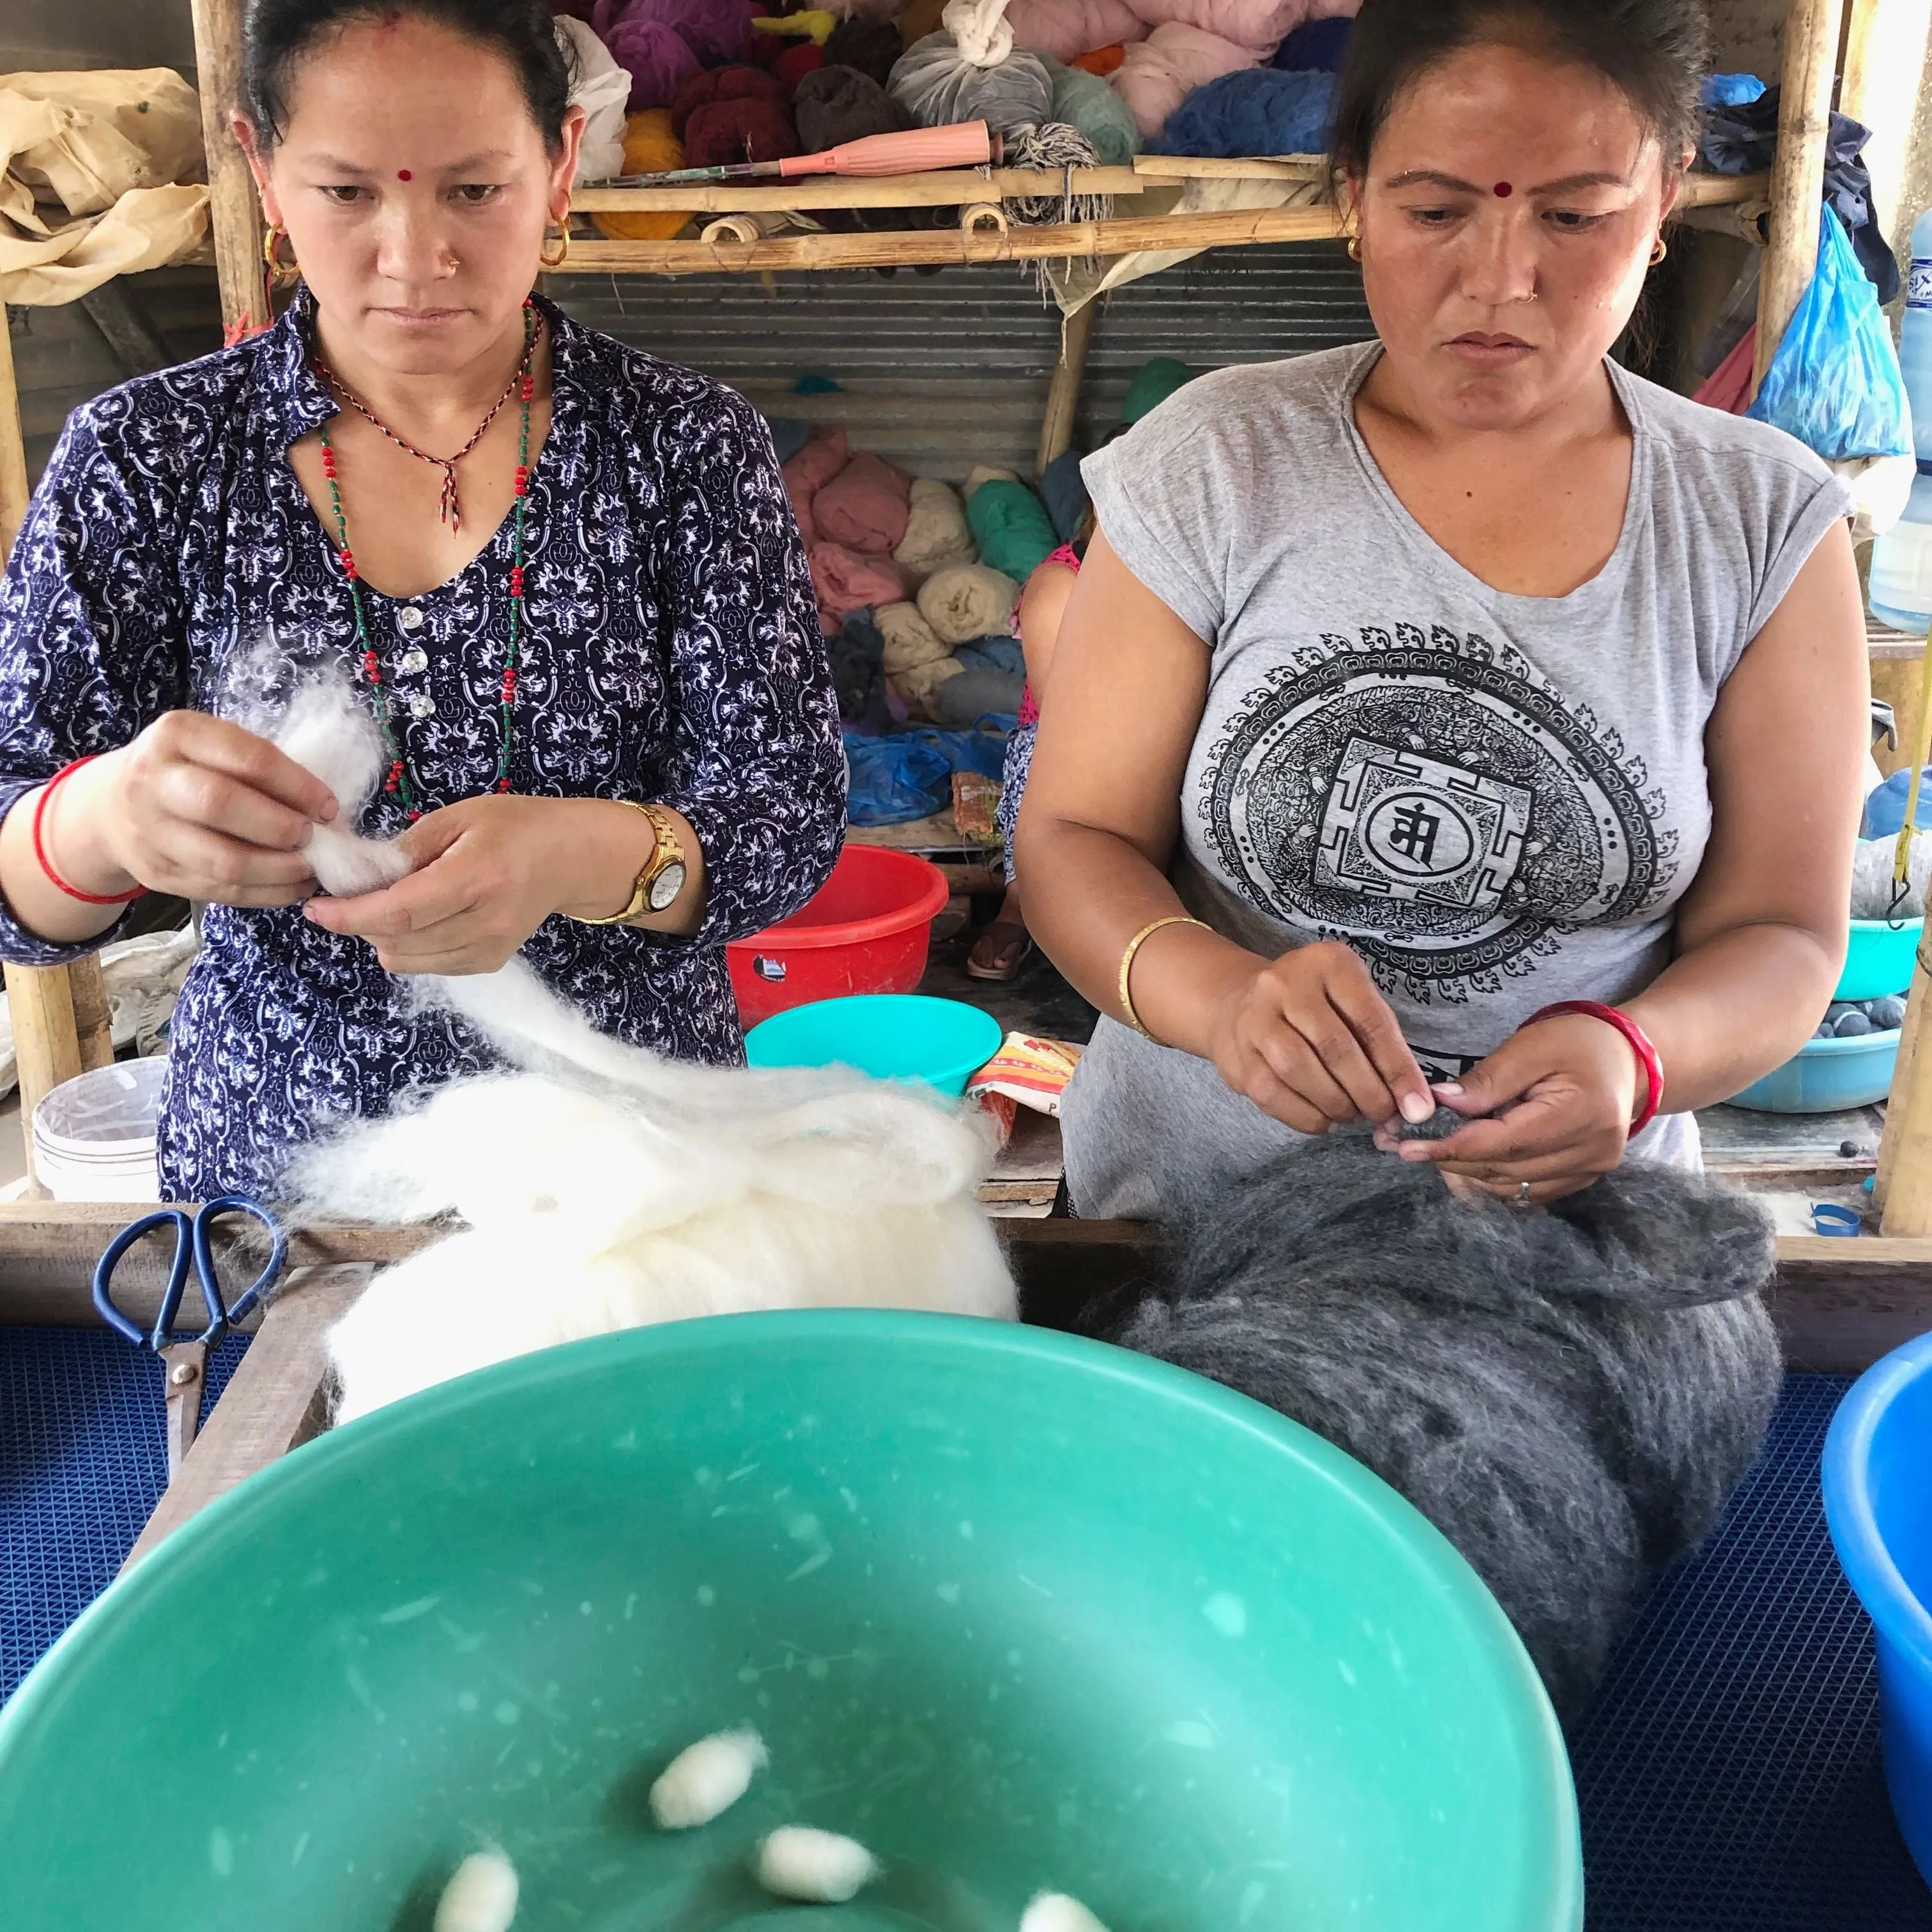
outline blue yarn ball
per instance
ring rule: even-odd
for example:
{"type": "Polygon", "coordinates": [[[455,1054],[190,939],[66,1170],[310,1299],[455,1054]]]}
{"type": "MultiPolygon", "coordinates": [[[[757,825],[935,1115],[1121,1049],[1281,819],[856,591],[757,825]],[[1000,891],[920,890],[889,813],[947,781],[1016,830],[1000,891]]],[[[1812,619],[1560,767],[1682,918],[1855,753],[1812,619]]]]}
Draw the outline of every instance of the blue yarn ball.
{"type": "Polygon", "coordinates": [[[1190,94],[1168,119],[1159,140],[1149,144],[1151,152],[1226,158],[1321,153],[1327,148],[1334,112],[1334,77],[1328,74],[1257,68],[1224,75],[1190,94]]]}
{"type": "Polygon", "coordinates": [[[1308,22],[1286,35],[1269,64],[1283,71],[1321,71],[1334,74],[1340,69],[1354,22],[1349,16],[1332,16],[1308,22]]]}

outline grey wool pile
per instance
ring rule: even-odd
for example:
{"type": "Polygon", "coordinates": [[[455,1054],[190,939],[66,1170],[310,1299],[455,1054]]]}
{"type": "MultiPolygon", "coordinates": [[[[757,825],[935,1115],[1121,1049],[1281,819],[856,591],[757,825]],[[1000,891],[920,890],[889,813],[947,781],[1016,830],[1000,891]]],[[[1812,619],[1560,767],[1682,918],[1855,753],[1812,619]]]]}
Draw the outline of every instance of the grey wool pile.
{"type": "Polygon", "coordinates": [[[1630,1165],[1548,1208],[1529,1210],[1453,1196],[1433,1172],[1380,1153],[1364,1135],[1315,1141],[1201,1201],[1176,1236],[1172,1279],[1091,1307],[1082,1325],[1125,1346],[1180,1365],[1256,1399],[1326,1438],[1381,1475],[1436,1525],[1484,1580],[1516,1627],[1566,1723],[1588,1700],[1652,1571],[1702,1540],[1757,1450],[1780,1388],[1781,1352],[1759,1295],[1774,1268],[1773,1234],[1762,1210],[1740,1192],[1680,1172],[1630,1165]]]}

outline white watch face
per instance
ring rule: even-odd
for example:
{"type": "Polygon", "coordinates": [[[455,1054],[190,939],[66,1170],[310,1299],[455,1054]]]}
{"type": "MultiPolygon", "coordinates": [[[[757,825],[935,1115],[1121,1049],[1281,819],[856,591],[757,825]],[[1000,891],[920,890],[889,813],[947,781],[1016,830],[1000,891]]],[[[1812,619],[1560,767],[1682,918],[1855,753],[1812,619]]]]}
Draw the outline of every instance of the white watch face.
{"type": "Polygon", "coordinates": [[[681,862],[672,862],[651,881],[647,892],[647,904],[653,913],[661,913],[670,908],[683,890],[687,876],[687,867],[681,862]]]}

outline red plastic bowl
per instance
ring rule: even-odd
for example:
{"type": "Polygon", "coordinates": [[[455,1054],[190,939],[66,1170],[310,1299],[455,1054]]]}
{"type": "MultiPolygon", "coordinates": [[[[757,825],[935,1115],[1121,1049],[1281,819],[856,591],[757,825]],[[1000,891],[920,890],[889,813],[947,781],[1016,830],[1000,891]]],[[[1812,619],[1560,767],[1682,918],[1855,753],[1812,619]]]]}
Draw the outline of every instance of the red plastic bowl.
{"type": "Polygon", "coordinates": [[[916,854],[862,844],[847,844],[826,886],[800,911],[752,938],[727,945],[730,974],[742,1024],[748,1028],[774,1014],[808,1002],[862,994],[913,992],[926,973],[932,920],[947,902],[950,889],[938,868],[916,854]]]}

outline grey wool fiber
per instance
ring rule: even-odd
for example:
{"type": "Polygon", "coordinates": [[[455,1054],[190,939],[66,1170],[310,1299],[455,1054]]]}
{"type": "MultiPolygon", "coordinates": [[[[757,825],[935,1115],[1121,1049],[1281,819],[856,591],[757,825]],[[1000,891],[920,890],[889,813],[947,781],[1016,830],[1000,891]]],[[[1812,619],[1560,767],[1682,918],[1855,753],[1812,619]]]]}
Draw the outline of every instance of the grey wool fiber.
{"type": "Polygon", "coordinates": [[[1352,1132],[1310,1143],[1202,1199],[1176,1236],[1172,1279],[1089,1309],[1083,1325],[1124,1346],[1175,1363],[1256,1399],[1328,1439],[1384,1478],[1436,1526],[1482,1576],[1516,1628],[1566,1724],[1587,1702],[1652,1571],[1702,1540],[1758,1449],[1780,1387],[1781,1352],[1760,1296],[1774,1262],[1769,1220],[1743,1193],[1677,1170],[1630,1164],[1549,1208],[1521,1211],[1490,1198],[1458,1198],[1429,1167],[1406,1164],[1352,1132]]]}

